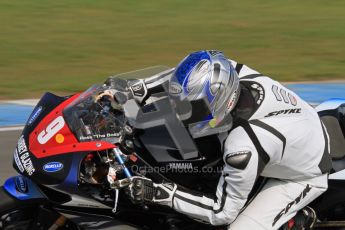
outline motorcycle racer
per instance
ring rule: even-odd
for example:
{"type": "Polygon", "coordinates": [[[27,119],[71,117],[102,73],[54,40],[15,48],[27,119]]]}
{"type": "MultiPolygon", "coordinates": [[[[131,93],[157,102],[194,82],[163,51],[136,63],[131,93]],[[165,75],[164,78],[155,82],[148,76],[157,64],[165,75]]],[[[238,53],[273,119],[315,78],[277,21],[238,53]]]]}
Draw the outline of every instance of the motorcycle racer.
{"type": "MultiPolygon", "coordinates": [[[[195,138],[216,134],[227,133],[227,137],[223,144],[223,152],[224,168],[218,184],[216,194],[203,194],[193,191],[187,191],[172,183],[157,184],[145,177],[131,177],[132,183],[129,187],[128,194],[135,203],[151,202],[168,206],[195,219],[214,225],[229,225],[229,229],[237,230],[246,229],[278,229],[299,211],[327,190],[327,176],[331,168],[329,141],[327,131],[313,108],[294,93],[279,83],[247,66],[228,59],[220,51],[199,51],[189,55],[180,63],[172,74],[148,83],[142,94],[137,95],[138,102],[143,102],[150,90],[159,88],[164,84],[168,85],[169,96],[176,115],[189,131],[190,135],[195,138]],[[259,176],[269,178],[256,197],[247,204],[249,194],[259,176]]],[[[132,94],[136,97],[132,87],[132,94]]]]}

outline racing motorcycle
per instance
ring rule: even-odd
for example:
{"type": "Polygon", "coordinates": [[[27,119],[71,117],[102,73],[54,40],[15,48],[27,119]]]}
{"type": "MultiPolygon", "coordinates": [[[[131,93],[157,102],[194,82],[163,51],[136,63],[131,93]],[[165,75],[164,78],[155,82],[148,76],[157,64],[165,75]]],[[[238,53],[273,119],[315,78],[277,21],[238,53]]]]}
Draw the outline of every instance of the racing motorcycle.
{"type": "MultiPolygon", "coordinates": [[[[95,85],[84,92],[62,98],[51,93],[44,94],[30,116],[19,139],[13,155],[13,166],[20,175],[7,179],[0,191],[0,229],[7,229],[134,229],[224,229],[195,221],[169,208],[153,205],[134,205],[123,191],[129,185],[131,176],[145,176],[157,183],[174,182],[187,189],[209,193],[214,193],[223,165],[222,161],[221,142],[217,135],[207,137],[207,143],[203,137],[192,139],[187,130],[174,115],[165,90],[152,94],[145,103],[139,103],[133,98],[126,97],[122,92],[128,91],[137,96],[143,96],[145,89],[141,80],[120,81],[121,78],[143,78],[152,76],[145,81],[152,81],[171,74],[174,69],[157,67],[146,70],[137,71],[109,78],[104,85],[95,85]],[[110,99],[105,92],[117,87],[117,101],[110,99]]],[[[328,228],[345,228],[345,99],[333,99],[320,104],[316,109],[327,128],[331,141],[331,149],[333,161],[333,170],[329,177],[329,190],[310,205],[317,212],[318,222],[314,225],[315,229],[328,228]]],[[[260,189],[265,179],[261,177],[250,195],[249,202],[260,189]]]]}

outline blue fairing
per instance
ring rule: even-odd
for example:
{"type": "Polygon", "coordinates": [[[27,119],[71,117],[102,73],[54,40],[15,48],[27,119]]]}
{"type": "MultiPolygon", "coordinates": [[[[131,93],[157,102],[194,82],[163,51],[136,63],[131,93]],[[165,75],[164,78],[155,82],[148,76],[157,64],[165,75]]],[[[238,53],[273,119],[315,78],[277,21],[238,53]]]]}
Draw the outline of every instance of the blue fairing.
{"type": "Polygon", "coordinates": [[[16,176],[10,178],[6,180],[3,187],[7,192],[15,198],[19,200],[40,199],[44,199],[45,197],[41,191],[39,189],[35,183],[34,183],[29,179],[23,176],[16,176]]]}
{"type": "Polygon", "coordinates": [[[79,153],[77,154],[73,154],[72,162],[71,167],[68,174],[63,183],[61,183],[58,187],[63,190],[67,190],[66,189],[71,192],[74,192],[78,190],[78,183],[79,171],[80,163],[85,156],[85,153],[79,153]]]}

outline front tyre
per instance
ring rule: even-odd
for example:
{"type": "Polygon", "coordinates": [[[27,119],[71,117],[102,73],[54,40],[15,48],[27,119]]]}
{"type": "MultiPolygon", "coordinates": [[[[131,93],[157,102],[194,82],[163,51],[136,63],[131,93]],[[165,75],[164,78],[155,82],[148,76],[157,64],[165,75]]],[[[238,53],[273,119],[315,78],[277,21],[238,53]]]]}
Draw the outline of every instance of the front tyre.
{"type": "Polygon", "coordinates": [[[41,229],[34,226],[35,222],[38,208],[39,206],[32,203],[27,202],[23,203],[18,201],[14,199],[4,190],[2,186],[0,188],[0,229],[7,230],[18,230],[37,229],[41,229]]]}

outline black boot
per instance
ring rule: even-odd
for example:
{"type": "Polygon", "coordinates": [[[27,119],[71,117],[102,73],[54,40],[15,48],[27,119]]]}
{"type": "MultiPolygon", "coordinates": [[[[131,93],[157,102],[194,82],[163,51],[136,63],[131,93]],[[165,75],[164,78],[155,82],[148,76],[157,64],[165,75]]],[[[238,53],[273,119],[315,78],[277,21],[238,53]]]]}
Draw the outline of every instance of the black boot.
{"type": "Polygon", "coordinates": [[[281,230],[308,230],[312,229],[312,228],[315,223],[317,219],[315,211],[311,208],[307,206],[301,210],[290,220],[285,224],[282,226],[281,230]]]}

